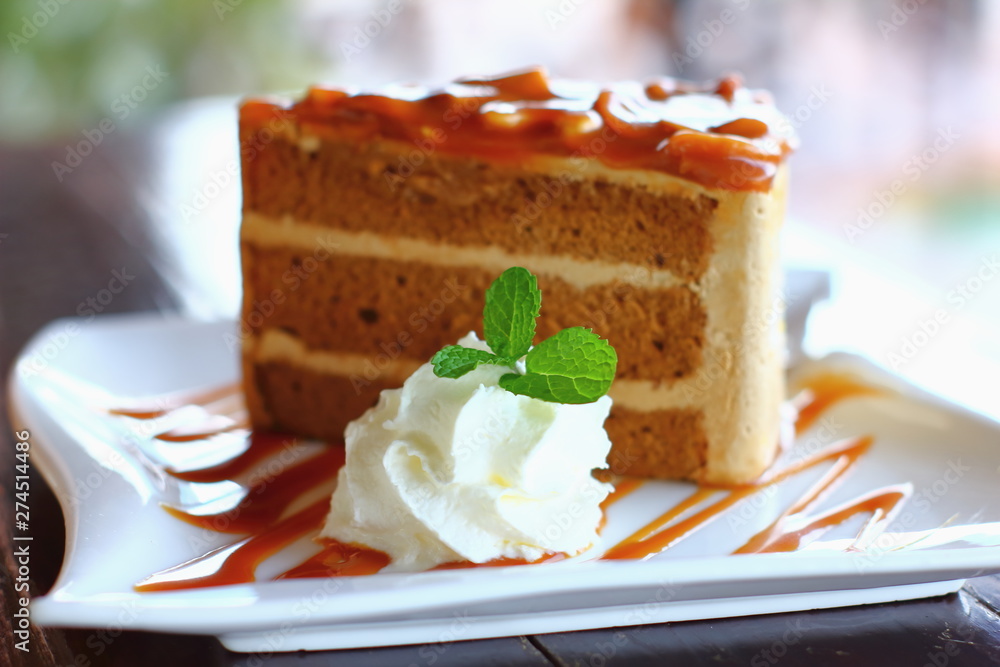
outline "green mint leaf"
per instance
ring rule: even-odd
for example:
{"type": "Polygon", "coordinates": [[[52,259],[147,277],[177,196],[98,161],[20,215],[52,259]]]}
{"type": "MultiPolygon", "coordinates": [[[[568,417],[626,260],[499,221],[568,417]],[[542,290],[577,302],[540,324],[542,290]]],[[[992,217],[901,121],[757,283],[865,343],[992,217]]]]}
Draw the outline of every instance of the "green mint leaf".
{"type": "Polygon", "coordinates": [[[456,379],[475,369],[479,365],[483,363],[505,364],[505,361],[486,351],[454,345],[450,345],[437,352],[431,360],[434,374],[439,377],[456,379]]]}
{"type": "Polygon", "coordinates": [[[541,297],[536,277],[522,267],[512,267],[503,272],[491,285],[485,293],[484,322],[484,337],[491,350],[499,357],[515,360],[527,354],[535,335],[535,320],[540,313],[541,297]]]}
{"type": "Polygon", "coordinates": [[[522,267],[512,267],[501,274],[486,291],[484,313],[484,338],[492,352],[452,345],[436,353],[431,361],[436,377],[459,378],[484,363],[514,367],[520,357],[525,357],[525,374],[507,373],[500,378],[499,385],[510,392],[552,402],[568,404],[591,403],[606,394],[615,376],[617,356],[611,345],[588,329],[575,327],[561,331],[532,349],[531,344],[535,334],[535,321],[540,312],[541,296],[535,276],[522,267]]]}
{"type": "Polygon", "coordinates": [[[607,393],[614,378],[617,364],[617,356],[610,344],[589,330],[580,326],[563,330],[531,349],[525,358],[526,370],[525,375],[507,374],[500,378],[499,385],[510,392],[552,402],[572,404],[591,403],[607,393]]]}

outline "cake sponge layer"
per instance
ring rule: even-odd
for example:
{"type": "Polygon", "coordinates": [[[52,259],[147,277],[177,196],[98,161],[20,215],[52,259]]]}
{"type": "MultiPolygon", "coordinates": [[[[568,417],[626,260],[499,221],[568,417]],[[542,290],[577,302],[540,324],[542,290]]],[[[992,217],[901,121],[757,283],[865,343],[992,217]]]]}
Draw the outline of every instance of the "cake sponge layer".
{"type": "MultiPolygon", "coordinates": [[[[258,395],[268,409],[257,421],[263,427],[273,430],[293,432],[331,441],[339,441],[348,423],[376,403],[381,390],[400,387],[401,381],[388,375],[370,380],[361,375],[350,378],[303,366],[291,360],[272,360],[250,365],[247,371],[258,395]]],[[[697,409],[672,409],[640,413],[615,404],[605,426],[613,445],[608,461],[609,470],[614,474],[653,477],[698,478],[704,474],[708,453],[708,443],[702,424],[704,413],[697,409]]]]}
{"type": "MultiPolygon", "coordinates": [[[[247,292],[258,295],[282,295],[268,303],[252,303],[244,319],[252,336],[272,327],[293,333],[310,349],[339,351],[375,357],[387,351],[423,363],[444,345],[453,343],[471,331],[481,332],[484,293],[497,274],[474,266],[452,267],[414,261],[403,261],[336,254],[306,273],[304,263],[310,256],[307,249],[244,243],[243,250],[247,292]],[[289,272],[303,277],[292,291],[281,279],[289,272]]],[[[540,273],[528,260],[519,263],[536,273],[543,294],[542,315],[537,321],[536,343],[570,326],[585,326],[606,337],[619,353],[618,378],[671,382],[691,375],[700,367],[706,316],[699,297],[686,286],[649,291],[620,281],[579,289],[557,277],[540,273]]]]}
{"type": "MultiPolygon", "coordinates": [[[[598,165],[587,159],[553,161],[553,168],[542,171],[509,164],[493,164],[446,155],[417,153],[420,163],[414,166],[410,147],[378,139],[359,143],[335,135],[324,137],[321,149],[311,150],[312,142],[276,137],[251,161],[244,162],[244,209],[275,218],[289,215],[297,221],[344,230],[373,232],[391,238],[406,237],[463,246],[496,247],[511,252],[647,265],[650,261],[686,280],[698,278],[706,269],[713,245],[705,224],[718,202],[707,195],[680,190],[671,197],[653,189],[588,176],[598,165]],[[330,183],[336,183],[336,196],[331,196],[330,183]]],[[[263,141],[250,134],[243,140],[252,143],[263,141]]]]}
{"type": "Polygon", "coordinates": [[[708,442],[703,423],[705,416],[704,410],[693,408],[678,408],[642,412],[615,405],[605,426],[613,445],[612,451],[608,458],[609,469],[613,474],[646,477],[662,477],[665,470],[670,472],[671,477],[691,479],[698,479],[704,476],[708,459],[708,442]]]}

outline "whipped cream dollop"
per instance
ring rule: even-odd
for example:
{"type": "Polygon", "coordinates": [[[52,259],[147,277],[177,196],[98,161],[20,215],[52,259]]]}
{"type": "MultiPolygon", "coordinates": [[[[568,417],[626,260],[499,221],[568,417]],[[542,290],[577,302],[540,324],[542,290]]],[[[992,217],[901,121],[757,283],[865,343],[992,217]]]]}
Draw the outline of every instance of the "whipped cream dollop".
{"type": "MultiPolygon", "coordinates": [[[[416,571],[455,561],[485,562],[503,557],[533,561],[552,551],[575,555],[595,543],[602,512],[600,505],[612,487],[593,478],[592,469],[605,467],[611,444],[603,427],[612,403],[606,395],[594,403],[575,405],[559,404],[510,393],[497,385],[509,368],[485,364],[457,379],[438,378],[428,362],[406,380],[401,389],[383,391],[376,406],[348,425],[345,434],[347,454],[321,535],[385,552],[392,558],[391,570],[416,571]]],[[[472,332],[458,343],[465,347],[489,350],[472,332]]]]}

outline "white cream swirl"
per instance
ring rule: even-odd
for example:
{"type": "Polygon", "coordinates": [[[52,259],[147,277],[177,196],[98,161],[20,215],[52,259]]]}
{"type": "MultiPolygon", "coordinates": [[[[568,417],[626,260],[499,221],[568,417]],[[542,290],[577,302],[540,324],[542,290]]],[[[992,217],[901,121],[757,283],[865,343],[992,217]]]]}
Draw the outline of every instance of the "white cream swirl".
{"type": "MultiPolygon", "coordinates": [[[[602,502],[612,487],[593,478],[592,469],[605,467],[611,444],[603,427],[612,400],[606,396],[591,404],[565,405],[513,394],[497,386],[500,377],[511,370],[485,364],[458,379],[437,378],[429,362],[420,367],[399,389],[382,391],[378,404],[348,426],[345,435],[347,451],[346,464],[340,473],[322,536],[383,551],[392,558],[392,571],[424,570],[445,562],[466,561],[480,563],[503,557],[533,561],[552,551],[575,555],[596,542],[602,502]]],[[[458,344],[486,350],[486,345],[471,333],[458,344]]]]}

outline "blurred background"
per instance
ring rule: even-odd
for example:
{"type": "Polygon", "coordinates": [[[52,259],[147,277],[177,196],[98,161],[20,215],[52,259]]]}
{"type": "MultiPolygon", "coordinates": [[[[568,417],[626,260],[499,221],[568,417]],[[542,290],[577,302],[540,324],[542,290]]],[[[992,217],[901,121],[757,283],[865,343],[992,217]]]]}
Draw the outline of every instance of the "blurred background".
{"type": "MultiPolygon", "coordinates": [[[[24,320],[3,301],[2,291],[34,294],[70,316],[102,284],[73,278],[74,238],[91,233],[107,234],[108,254],[87,261],[109,270],[127,256],[141,280],[156,280],[156,303],[139,304],[203,318],[234,317],[239,308],[239,272],[236,239],[240,199],[235,121],[238,97],[273,93],[294,95],[316,81],[369,86],[391,81],[441,83],[458,76],[489,75],[540,63],[556,76],[606,80],[667,75],[704,80],[737,70],[751,87],[768,88],[800,133],[802,147],[793,158],[793,186],[784,240],[787,265],[831,270],[834,297],[814,314],[806,346],[815,355],[838,349],[858,352],[932,390],[1000,418],[1000,263],[1000,39],[1000,3],[983,0],[490,0],[473,3],[456,0],[291,0],[280,3],[257,0],[6,0],[0,8],[0,265],[0,318],[24,320]],[[17,255],[45,262],[44,271],[28,281],[10,260],[17,255]]],[[[108,310],[134,308],[126,291],[108,310]]]]}

